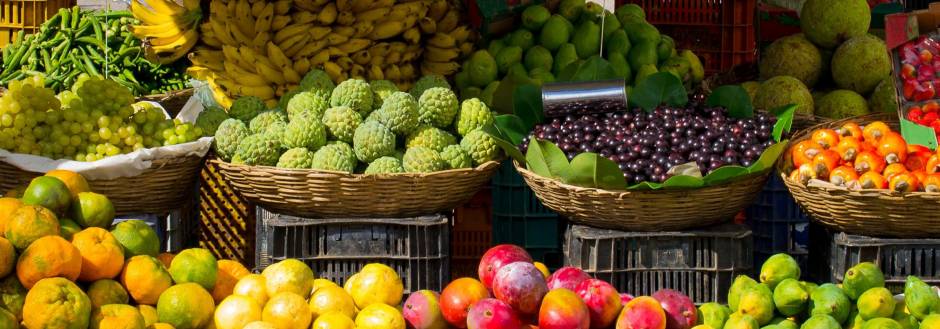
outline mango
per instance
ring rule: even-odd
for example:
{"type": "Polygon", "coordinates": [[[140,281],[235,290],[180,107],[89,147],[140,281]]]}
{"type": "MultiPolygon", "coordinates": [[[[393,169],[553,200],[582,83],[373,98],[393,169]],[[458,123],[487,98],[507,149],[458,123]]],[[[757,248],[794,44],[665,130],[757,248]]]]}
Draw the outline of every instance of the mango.
{"type": "Polygon", "coordinates": [[[840,322],[839,322],[831,316],[823,314],[818,314],[812,316],[808,319],[801,325],[800,329],[841,329],[840,322]]]}
{"type": "Polygon", "coordinates": [[[624,28],[627,32],[631,42],[635,44],[642,42],[647,42],[652,44],[657,47],[661,38],[660,32],[651,24],[644,22],[624,24],[624,28]]]}
{"type": "Polygon", "coordinates": [[[905,286],[904,293],[905,304],[909,313],[919,320],[923,320],[929,313],[936,312],[940,304],[940,297],[936,294],[931,287],[918,278],[913,276],[908,276],[905,286]]]}
{"type": "Polygon", "coordinates": [[[877,318],[866,321],[862,326],[861,329],[903,329],[901,325],[897,322],[891,319],[885,318],[877,318]]]}
{"type": "Polygon", "coordinates": [[[510,34],[507,41],[507,45],[512,46],[516,46],[522,48],[522,50],[526,50],[533,46],[535,42],[533,34],[529,31],[524,29],[518,29],[510,34]]]}
{"type": "Polygon", "coordinates": [[[741,291],[737,312],[745,315],[749,315],[755,319],[760,325],[764,325],[768,323],[773,319],[774,313],[774,306],[773,295],[767,285],[762,284],[758,284],[741,291]]]}
{"type": "Polygon", "coordinates": [[[579,25],[574,34],[572,42],[575,46],[579,58],[583,59],[591,56],[599,54],[600,40],[601,40],[600,27],[592,21],[584,21],[579,25]]]}
{"type": "Polygon", "coordinates": [[[854,266],[846,271],[842,287],[846,295],[853,300],[857,300],[861,294],[872,288],[879,287],[884,287],[885,281],[884,276],[880,269],[874,263],[868,262],[863,262],[854,266]]]}
{"type": "Polygon", "coordinates": [[[735,313],[731,314],[722,329],[758,329],[761,327],[756,320],[752,316],[739,313],[735,313]]]}
{"type": "Polygon", "coordinates": [[[604,51],[608,59],[611,54],[617,53],[623,56],[628,56],[631,46],[630,40],[625,31],[621,30],[618,30],[611,33],[609,37],[605,37],[605,42],[604,51]]]}
{"type": "Polygon", "coordinates": [[[607,59],[615,73],[620,77],[624,78],[627,84],[631,83],[632,79],[632,71],[629,64],[622,54],[618,53],[612,53],[608,55],[607,59]]]}
{"type": "Polygon", "coordinates": [[[674,40],[670,37],[666,35],[661,35],[661,39],[657,46],[657,50],[658,60],[661,62],[675,55],[676,52],[674,40]]]}
{"type": "Polygon", "coordinates": [[[627,57],[632,69],[638,70],[645,65],[656,65],[658,62],[658,58],[656,52],[656,44],[647,42],[631,42],[633,45],[627,57]]]}
{"type": "MultiPolygon", "coordinates": [[[[555,76],[559,76],[562,71],[569,65],[577,61],[578,59],[577,53],[574,45],[570,43],[566,43],[558,47],[558,50],[554,58],[552,71],[555,76]]],[[[547,47],[546,47],[548,49],[552,49],[547,47]]]]}
{"type": "Polygon", "coordinates": [[[846,321],[851,310],[851,303],[840,287],[830,283],[821,285],[811,293],[809,309],[811,315],[827,315],[832,316],[839,324],[846,321]]]}
{"type": "Polygon", "coordinates": [[[540,30],[550,17],[551,15],[550,11],[543,5],[533,5],[526,8],[523,12],[521,16],[523,27],[531,31],[536,32],[540,30]]]}
{"type": "Polygon", "coordinates": [[[507,46],[502,49],[495,57],[495,61],[497,65],[498,71],[501,74],[506,74],[511,66],[517,63],[521,62],[523,54],[523,48],[516,46],[507,46]]]}
{"type": "Polygon", "coordinates": [[[740,296],[741,292],[747,288],[755,286],[758,284],[755,280],[746,275],[741,275],[736,277],[729,290],[728,295],[728,303],[729,307],[733,310],[738,310],[738,303],[740,296]]]}
{"type": "Polygon", "coordinates": [[[551,52],[547,49],[541,46],[534,46],[525,51],[524,62],[526,68],[531,71],[537,68],[542,68],[549,71],[552,69],[553,63],[553,58],[551,52]]]}
{"type": "Polygon", "coordinates": [[[551,51],[557,51],[562,45],[567,43],[573,30],[568,27],[570,23],[563,17],[557,14],[551,16],[544,25],[539,35],[539,44],[551,51]]]}
{"type": "Polygon", "coordinates": [[[698,319],[701,324],[707,325],[713,328],[722,328],[727,320],[731,312],[724,306],[717,303],[705,303],[698,307],[698,319]]]}
{"type": "Polygon", "coordinates": [[[772,290],[775,289],[776,285],[786,279],[790,279],[799,280],[801,273],[799,265],[793,257],[787,254],[780,253],[773,255],[763,263],[759,276],[760,282],[767,284],[772,290]]]}
{"type": "Polygon", "coordinates": [[[810,293],[806,291],[799,281],[792,278],[788,278],[779,283],[774,290],[773,297],[774,303],[778,311],[785,316],[794,316],[804,311],[809,300],[810,293]]]}
{"type": "Polygon", "coordinates": [[[894,312],[896,304],[893,296],[889,290],[883,287],[876,287],[868,290],[861,294],[857,301],[858,314],[865,320],[881,317],[891,317],[894,312]]]}

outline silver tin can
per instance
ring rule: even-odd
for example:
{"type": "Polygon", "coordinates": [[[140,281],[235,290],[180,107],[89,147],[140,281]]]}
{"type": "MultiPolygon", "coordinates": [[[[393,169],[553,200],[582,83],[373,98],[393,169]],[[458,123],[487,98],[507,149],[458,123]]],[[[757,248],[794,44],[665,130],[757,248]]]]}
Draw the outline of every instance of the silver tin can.
{"type": "Polygon", "coordinates": [[[543,113],[545,117],[562,117],[568,115],[580,115],[596,113],[605,113],[619,111],[624,111],[628,109],[628,101],[625,89],[625,80],[621,79],[574,82],[561,82],[544,84],[542,88],[542,95],[543,113]]]}

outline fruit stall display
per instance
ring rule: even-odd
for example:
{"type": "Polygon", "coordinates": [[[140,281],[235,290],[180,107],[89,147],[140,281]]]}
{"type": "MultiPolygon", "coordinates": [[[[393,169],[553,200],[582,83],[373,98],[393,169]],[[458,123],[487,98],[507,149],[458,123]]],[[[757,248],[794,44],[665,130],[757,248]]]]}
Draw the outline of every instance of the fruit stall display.
{"type": "Polygon", "coordinates": [[[0,65],[0,85],[7,86],[13,81],[41,75],[45,86],[58,93],[72,89],[82,74],[96,77],[105,76],[130,90],[136,96],[164,93],[185,88],[184,67],[180,64],[166,65],[153,63],[147,60],[139,39],[132,26],[138,23],[128,11],[92,12],[75,7],[62,9],[42,24],[37,33],[26,35],[20,30],[15,42],[3,48],[3,59],[0,65]]]}
{"type": "Polygon", "coordinates": [[[899,94],[902,100],[903,112],[906,119],[914,123],[931,128],[935,135],[940,135],[940,120],[937,111],[940,107],[937,102],[937,69],[940,69],[940,61],[935,60],[934,56],[940,56],[940,43],[936,40],[937,36],[922,36],[904,44],[892,53],[900,72],[896,75],[898,84],[902,86],[899,94]]]}
{"type": "Polygon", "coordinates": [[[600,56],[606,60],[603,65],[613,69],[610,73],[600,78],[623,78],[631,86],[660,71],[668,72],[693,85],[704,79],[704,69],[699,58],[689,50],[677,50],[671,37],[660,34],[657,28],[647,22],[644,9],[634,4],[621,5],[614,13],[604,10],[597,2],[562,1],[553,14],[545,5],[531,5],[521,13],[521,26],[501,37],[492,39],[480,50],[473,53],[453,78],[462,99],[481,98],[486,104],[493,106],[493,98],[499,88],[500,82],[510,77],[515,84],[528,83],[540,84],[556,81],[581,80],[575,73],[587,59],[600,56]]]}
{"type": "Polygon", "coordinates": [[[761,52],[759,81],[743,83],[758,108],[773,108],[788,104],[798,104],[797,114],[824,118],[810,121],[847,118],[874,112],[896,112],[898,102],[895,93],[895,81],[891,76],[891,60],[883,40],[868,33],[871,22],[871,10],[865,1],[843,0],[836,1],[822,0],[808,0],[802,7],[799,17],[803,32],[776,40],[761,52]]]}
{"type": "Polygon", "coordinates": [[[898,132],[899,127],[896,114],[880,114],[836,121],[818,126],[794,136],[794,143],[777,166],[788,188],[798,202],[816,221],[836,230],[852,234],[909,238],[933,236],[934,230],[929,226],[922,226],[937,206],[934,200],[940,179],[937,174],[938,154],[928,148],[908,141],[898,132]],[[883,225],[885,218],[890,218],[892,224],[887,227],[883,225]]]}

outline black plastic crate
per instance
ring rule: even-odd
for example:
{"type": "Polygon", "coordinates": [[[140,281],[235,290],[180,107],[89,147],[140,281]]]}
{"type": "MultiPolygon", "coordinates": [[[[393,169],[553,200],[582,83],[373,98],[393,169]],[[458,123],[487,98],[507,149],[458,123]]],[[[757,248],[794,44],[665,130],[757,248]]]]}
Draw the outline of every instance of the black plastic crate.
{"type": "Polygon", "coordinates": [[[592,228],[584,226],[574,225],[569,228],[566,239],[566,265],[578,267],[595,277],[609,282],[620,291],[636,295],[648,295],[664,288],[679,290],[686,294],[697,304],[708,302],[725,302],[728,290],[737,275],[751,274],[753,263],[751,231],[741,225],[723,224],[714,227],[684,232],[625,232],[592,228]]]}
{"type": "Polygon", "coordinates": [[[494,244],[508,243],[517,245],[527,249],[536,261],[543,262],[550,268],[560,267],[563,258],[562,251],[562,246],[564,239],[564,233],[567,222],[564,218],[544,206],[538,199],[515,169],[510,161],[504,161],[492,180],[493,216],[493,240],[494,244]]]}
{"type": "Polygon", "coordinates": [[[837,283],[841,283],[847,270],[860,262],[872,262],[878,265],[884,274],[887,288],[895,293],[903,293],[904,284],[907,276],[917,276],[931,285],[940,285],[940,239],[902,239],[880,238],[846,234],[841,232],[830,232],[820,229],[814,228],[814,242],[821,240],[827,248],[813,248],[813,257],[819,257],[817,268],[819,279],[827,279],[837,283]]]}
{"type": "Polygon", "coordinates": [[[406,292],[428,289],[440,291],[450,279],[449,268],[450,240],[450,219],[443,215],[426,216],[411,218],[393,218],[309,219],[273,213],[257,206],[256,265],[261,268],[284,259],[293,258],[303,261],[311,267],[317,277],[328,279],[342,285],[346,279],[370,263],[383,263],[395,269],[403,281],[406,292]]]}
{"type": "Polygon", "coordinates": [[[930,3],[937,1],[935,0],[899,0],[904,6],[907,11],[919,10],[928,8],[930,3]]]}
{"type": "Polygon", "coordinates": [[[492,182],[493,210],[496,214],[507,216],[533,216],[560,217],[557,213],[545,207],[537,198],[514,167],[511,161],[504,161],[494,175],[492,182]]]}
{"type": "Polygon", "coordinates": [[[754,262],[758,267],[769,257],[778,253],[786,253],[794,257],[805,272],[807,265],[810,241],[809,234],[809,218],[796,203],[779,176],[772,174],[767,183],[753,204],[746,209],[746,224],[752,229],[754,242],[754,262]]]}

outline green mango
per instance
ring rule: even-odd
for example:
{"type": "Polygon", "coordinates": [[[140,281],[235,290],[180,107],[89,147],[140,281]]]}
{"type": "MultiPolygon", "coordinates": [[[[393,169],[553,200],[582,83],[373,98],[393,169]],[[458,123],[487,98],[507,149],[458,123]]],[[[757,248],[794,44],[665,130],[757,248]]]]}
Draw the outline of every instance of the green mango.
{"type": "Polygon", "coordinates": [[[538,68],[542,68],[546,70],[551,70],[553,65],[553,57],[550,51],[541,46],[535,46],[530,48],[525,52],[524,63],[528,70],[532,70],[538,68]]]}
{"type": "Polygon", "coordinates": [[[912,315],[908,314],[906,310],[906,306],[903,298],[895,298],[896,304],[894,312],[891,318],[897,322],[905,329],[918,329],[919,327],[918,320],[912,315]]]}
{"type": "Polygon", "coordinates": [[[528,72],[525,67],[522,63],[516,63],[511,65],[507,71],[506,77],[512,77],[518,81],[529,81],[528,72]]]}
{"type": "Polygon", "coordinates": [[[466,71],[462,70],[458,72],[457,72],[454,77],[455,85],[458,90],[463,89],[470,86],[469,75],[470,74],[466,71]]]}
{"type": "Polygon", "coordinates": [[[630,38],[631,43],[636,44],[642,42],[647,42],[653,44],[654,46],[658,45],[661,39],[659,31],[651,24],[643,22],[644,23],[633,23],[624,25],[624,29],[630,38]]]}
{"type": "Polygon", "coordinates": [[[521,20],[524,28],[528,29],[529,31],[538,32],[547,21],[551,15],[551,13],[544,5],[533,5],[526,8],[521,15],[521,20]]]}
{"type": "Polygon", "coordinates": [[[920,325],[920,329],[940,329],[940,314],[931,314],[924,318],[920,325]]]}
{"type": "Polygon", "coordinates": [[[765,261],[762,265],[759,277],[760,281],[774,289],[778,283],[786,279],[790,279],[799,280],[801,273],[799,265],[793,257],[787,254],[782,253],[773,255],[765,261]]]}
{"type": "Polygon", "coordinates": [[[675,44],[674,40],[670,37],[666,35],[662,35],[660,41],[657,46],[657,50],[658,60],[661,62],[672,57],[675,52],[675,44]]]}
{"type": "Polygon", "coordinates": [[[609,37],[605,37],[605,42],[604,51],[607,58],[613,53],[618,53],[623,56],[627,56],[631,48],[631,44],[628,36],[625,31],[621,30],[617,30],[612,32],[609,37]]]}
{"type": "Polygon", "coordinates": [[[887,318],[876,318],[864,322],[861,328],[864,329],[903,329],[901,325],[897,322],[891,319],[887,318]]]}
{"type": "Polygon", "coordinates": [[[544,25],[539,36],[539,42],[542,46],[551,51],[557,51],[562,45],[567,43],[573,30],[574,29],[569,29],[569,22],[563,17],[557,14],[551,16],[544,25]]]}
{"type": "Polygon", "coordinates": [[[841,329],[840,322],[828,315],[822,314],[817,314],[819,315],[814,315],[809,318],[801,325],[800,329],[841,329]]]}
{"type": "Polygon", "coordinates": [[[627,58],[631,66],[634,70],[638,70],[645,65],[656,65],[658,62],[658,58],[656,54],[656,48],[655,44],[644,42],[639,43],[635,43],[628,54],[627,58]]]}
{"type": "MultiPolygon", "coordinates": [[[[896,304],[893,296],[889,290],[883,287],[876,287],[868,290],[861,294],[857,301],[858,314],[865,320],[881,317],[891,317],[893,314],[896,307],[896,304]]],[[[843,290],[845,290],[845,286],[843,284],[843,290]]]]}
{"type": "Polygon", "coordinates": [[[577,29],[573,36],[572,44],[573,43],[577,51],[578,57],[584,59],[593,55],[598,55],[599,51],[601,35],[600,34],[600,27],[592,21],[584,21],[577,29]]]}
{"type": "Polygon", "coordinates": [[[842,287],[848,297],[853,300],[857,300],[862,294],[872,288],[881,287],[885,287],[885,281],[884,276],[879,267],[873,263],[869,262],[862,262],[847,270],[845,274],[842,287]]]}
{"type": "Polygon", "coordinates": [[[669,72],[674,74],[678,78],[682,81],[686,81],[690,76],[690,65],[687,60],[679,56],[675,56],[668,59],[660,65],[659,70],[669,72]]]}
{"type": "Polygon", "coordinates": [[[645,22],[646,17],[643,8],[638,5],[630,3],[631,4],[625,4],[615,9],[615,15],[621,23],[622,25],[626,25],[628,22],[643,21],[645,22]]]}
{"type": "Polygon", "coordinates": [[[699,312],[698,320],[699,324],[704,324],[712,327],[713,328],[722,328],[730,315],[729,310],[722,305],[713,302],[711,303],[705,303],[698,307],[698,314],[699,312]]]}
{"type": "Polygon", "coordinates": [[[919,320],[922,320],[931,313],[936,312],[938,307],[940,307],[940,298],[934,290],[928,285],[918,278],[913,276],[908,276],[905,286],[904,292],[905,296],[904,300],[909,313],[919,320]]]}
{"type": "MultiPolygon", "coordinates": [[[[656,65],[648,64],[641,67],[637,72],[634,78],[634,85],[638,85],[647,78],[652,75],[659,72],[656,67],[656,65]]],[[[731,303],[730,298],[728,303],[731,303]]]]}
{"type": "Polygon", "coordinates": [[[558,4],[557,12],[565,18],[570,21],[574,21],[579,19],[585,6],[585,0],[563,0],[558,4]]]}
{"type": "Polygon", "coordinates": [[[604,40],[607,40],[613,32],[618,31],[622,31],[622,26],[617,18],[613,14],[608,12],[609,13],[605,13],[605,17],[603,23],[603,32],[604,40]]]}
{"type": "Polygon", "coordinates": [[[852,312],[854,313],[851,313],[846,323],[844,324],[843,329],[861,329],[861,328],[865,321],[861,316],[856,313],[852,312]]]}
{"type": "Polygon", "coordinates": [[[760,325],[764,325],[768,323],[773,319],[775,307],[774,305],[773,294],[767,285],[763,284],[758,284],[751,287],[746,288],[742,290],[739,299],[737,312],[742,314],[749,315],[755,319],[760,325]]]}
{"type": "Polygon", "coordinates": [[[611,53],[607,59],[611,66],[618,76],[624,78],[626,84],[631,83],[632,79],[632,72],[631,68],[629,64],[622,54],[618,53],[611,53]]]}
{"type": "Polygon", "coordinates": [[[524,29],[518,29],[510,34],[508,38],[507,45],[510,46],[516,46],[522,48],[523,51],[529,49],[535,44],[535,40],[532,32],[524,29]]]}
{"type": "Polygon", "coordinates": [[[813,291],[810,295],[810,303],[808,307],[811,315],[830,315],[840,323],[845,322],[851,310],[851,303],[848,298],[840,288],[834,284],[828,283],[820,286],[813,291]]]}
{"type": "Polygon", "coordinates": [[[552,71],[555,76],[557,76],[569,65],[574,62],[578,60],[577,53],[574,45],[570,43],[565,44],[560,46],[554,58],[552,71]]]}
{"type": "Polygon", "coordinates": [[[790,319],[784,318],[774,318],[769,325],[776,326],[777,329],[799,329],[799,325],[794,321],[790,319]]]}
{"type": "Polygon", "coordinates": [[[517,46],[507,46],[500,51],[496,56],[495,59],[497,65],[498,71],[501,75],[505,75],[508,71],[511,66],[518,63],[521,63],[523,54],[522,48],[517,46]]]}
{"type": "MultiPolygon", "coordinates": [[[[759,283],[746,275],[741,275],[736,277],[731,286],[728,293],[728,303],[729,307],[733,310],[737,310],[741,292],[746,289],[757,285],[759,283]]],[[[637,73],[636,84],[639,84],[641,77],[641,71],[637,73]]],[[[652,68],[655,70],[655,67],[652,68]]],[[[656,73],[655,71],[652,73],[656,73]]]]}
{"type": "Polygon", "coordinates": [[[529,71],[529,77],[540,85],[544,83],[550,83],[555,81],[555,77],[550,71],[540,67],[529,71]]]}
{"type": "Polygon", "coordinates": [[[739,313],[736,312],[730,315],[728,319],[722,328],[725,329],[759,329],[760,325],[752,316],[739,313]]]}
{"type": "Polygon", "coordinates": [[[804,311],[809,300],[810,295],[796,279],[789,278],[778,283],[774,290],[773,297],[774,303],[778,311],[785,316],[794,316],[799,314],[804,311]]]}
{"type": "Polygon", "coordinates": [[[580,19],[581,22],[592,21],[596,23],[600,21],[600,17],[605,11],[603,7],[599,4],[595,2],[586,2],[581,14],[580,19]]]}
{"type": "Polygon", "coordinates": [[[504,39],[495,39],[491,41],[490,42],[486,50],[488,52],[492,55],[494,54],[498,54],[506,45],[506,43],[504,39]]]}
{"type": "Polygon", "coordinates": [[[480,98],[482,91],[480,88],[476,87],[469,87],[465,89],[462,89],[460,93],[461,99],[465,99],[480,98]]]}
{"type": "Polygon", "coordinates": [[[704,80],[705,72],[702,63],[698,57],[690,50],[684,50],[679,54],[684,58],[690,63],[692,79],[692,83],[698,83],[704,80]]]}
{"type": "Polygon", "coordinates": [[[464,68],[468,73],[469,82],[472,86],[483,87],[495,80],[498,72],[498,67],[495,60],[491,54],[485,50],[479,50],[473,53],[464,68]]]}

